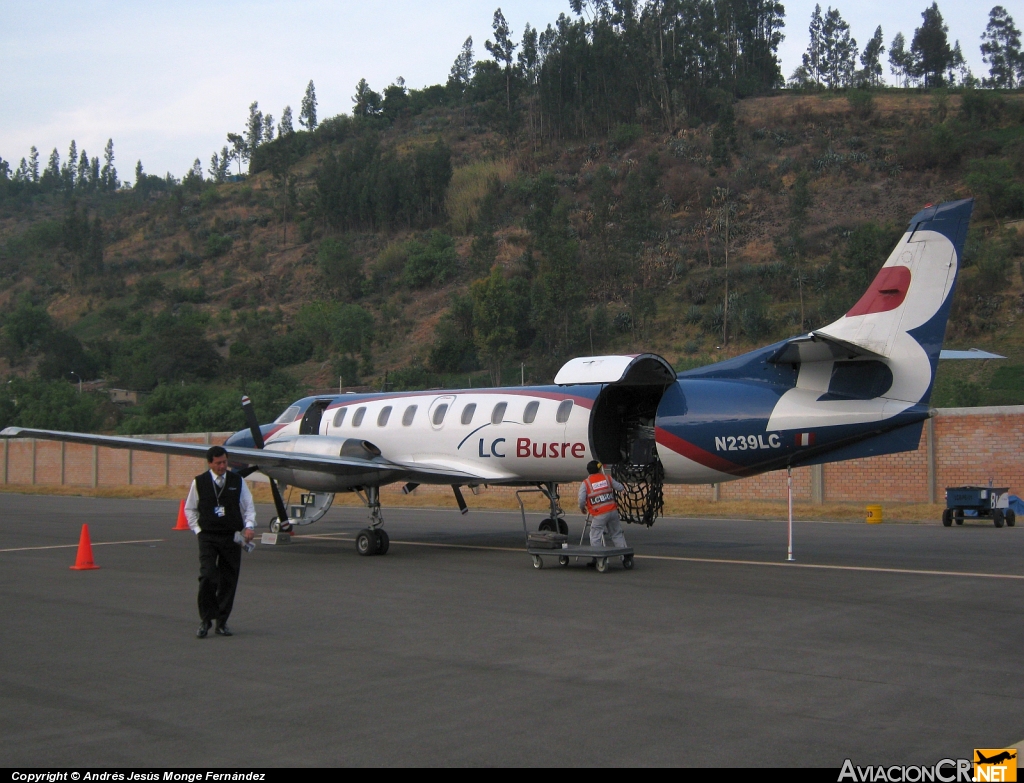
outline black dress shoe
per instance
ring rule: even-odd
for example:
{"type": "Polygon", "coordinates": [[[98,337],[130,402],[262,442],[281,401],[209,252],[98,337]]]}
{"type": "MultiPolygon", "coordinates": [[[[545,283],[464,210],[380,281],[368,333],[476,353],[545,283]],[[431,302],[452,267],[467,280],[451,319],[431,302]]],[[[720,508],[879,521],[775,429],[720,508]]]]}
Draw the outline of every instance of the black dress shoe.
{"type": "Polygon", "coordinates": [[[227,636],[231,636],[233,635],[232,631],[228,628],[226,624],[218,624],[214,632],[218,635],[227,636]]]}
{"type": "Polygon", "coordinates": [[[202,639],[207,637],[211,624],[209,621],[203,621],[196,632],[196,637],[202,639]]]}

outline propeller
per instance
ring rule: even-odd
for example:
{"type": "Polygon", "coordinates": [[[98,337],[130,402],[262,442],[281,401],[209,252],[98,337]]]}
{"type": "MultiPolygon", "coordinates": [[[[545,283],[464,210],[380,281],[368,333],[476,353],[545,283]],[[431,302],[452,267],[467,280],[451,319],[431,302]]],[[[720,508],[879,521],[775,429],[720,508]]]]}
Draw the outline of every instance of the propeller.
{"type": "MultiPolygon", "coordinates": [[[[265,443],[252,402],[248,396],[242,396],[242,408],[246,423],[253,438],[255,448],[263,450],[265,443]]],[[[278,514],[278,521],[283,530],[287,530],[290,525],[285,505],[281,496],[275,480],[268,476],[275,507],[278,514]]],[[[246,469],[251,473],[255,470],[246,469]]]]}

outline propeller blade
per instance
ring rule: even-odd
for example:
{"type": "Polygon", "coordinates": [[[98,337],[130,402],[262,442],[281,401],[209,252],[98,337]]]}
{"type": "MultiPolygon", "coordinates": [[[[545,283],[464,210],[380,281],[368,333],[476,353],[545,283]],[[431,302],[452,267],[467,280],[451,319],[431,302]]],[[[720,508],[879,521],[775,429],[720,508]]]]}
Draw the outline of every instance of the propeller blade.
{"type": "MultiPolygon", "coordinates": [[[[247,395],[242,397],[242,408],[246,423],[253,438],[255,448],[263,449],[265,444],[252,401],[247,395]]],[[[276,482],[273,478],[268,477],[276,511],[278,515],[278,521],[282,524],[288,523],[288,513],[276,482]]],[[[258,466],[251,469],[257,470],[258,466]]]]}
{"type": "Polygon", "coordinates": [[[265,444],[252,401],[247,396],[243,396],[242,401],[242,407],[247,427],[248,427],[253,438],[256,449],[263,449],[265,444]]]}
{"type": "Polygon", "coordinates": [[[469,511],[459,485],[451,485],[461,514],[465,515],[469,511]]]}
{"type": "Polygon", "coordinates": [[[278,520],[283,524],[288,523],[289,521],[287,511],[285,505],[281,496],[275,480],[271,478],[269,481],[275,507],[278,514],[278,520]]]}

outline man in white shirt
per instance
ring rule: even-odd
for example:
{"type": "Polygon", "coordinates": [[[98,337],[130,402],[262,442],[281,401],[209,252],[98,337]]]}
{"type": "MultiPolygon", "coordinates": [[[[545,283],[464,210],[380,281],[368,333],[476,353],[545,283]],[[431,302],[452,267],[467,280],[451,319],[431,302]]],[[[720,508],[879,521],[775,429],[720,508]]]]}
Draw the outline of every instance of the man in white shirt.
{"type": "Polygon", "coordinates": [[[241,562],[241,544],[234,539],[239,532],[247,543],[254,537],[255,509],[251,494],[243,478],[228,470],[228,453],[222,446],[213,446],[206,452],[209,470],[194,478],[185,505],[185,513],[189,526],[198,537],[200,566],[198,604],[201,623],[196,638],[206,638],[212,623],[216,622],[216,635],[231,636],[227,623],[233,604],[241,562]]]}

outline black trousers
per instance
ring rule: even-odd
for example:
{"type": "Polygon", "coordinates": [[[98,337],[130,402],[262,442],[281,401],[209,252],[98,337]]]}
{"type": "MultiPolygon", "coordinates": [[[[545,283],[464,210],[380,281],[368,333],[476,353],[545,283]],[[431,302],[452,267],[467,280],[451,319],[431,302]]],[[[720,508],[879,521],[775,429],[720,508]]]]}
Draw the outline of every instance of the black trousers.
{"type": "Polygon", "coordinates": [[[231,612],[239,575],[242,553],[242,549],[233,539],[234,533],[214,533],[200,532],[198,536],[200,568],[198,600],[198,609],[202,621],[209,622],[216,621],[220,624],[225,624],[231,612]]]}

